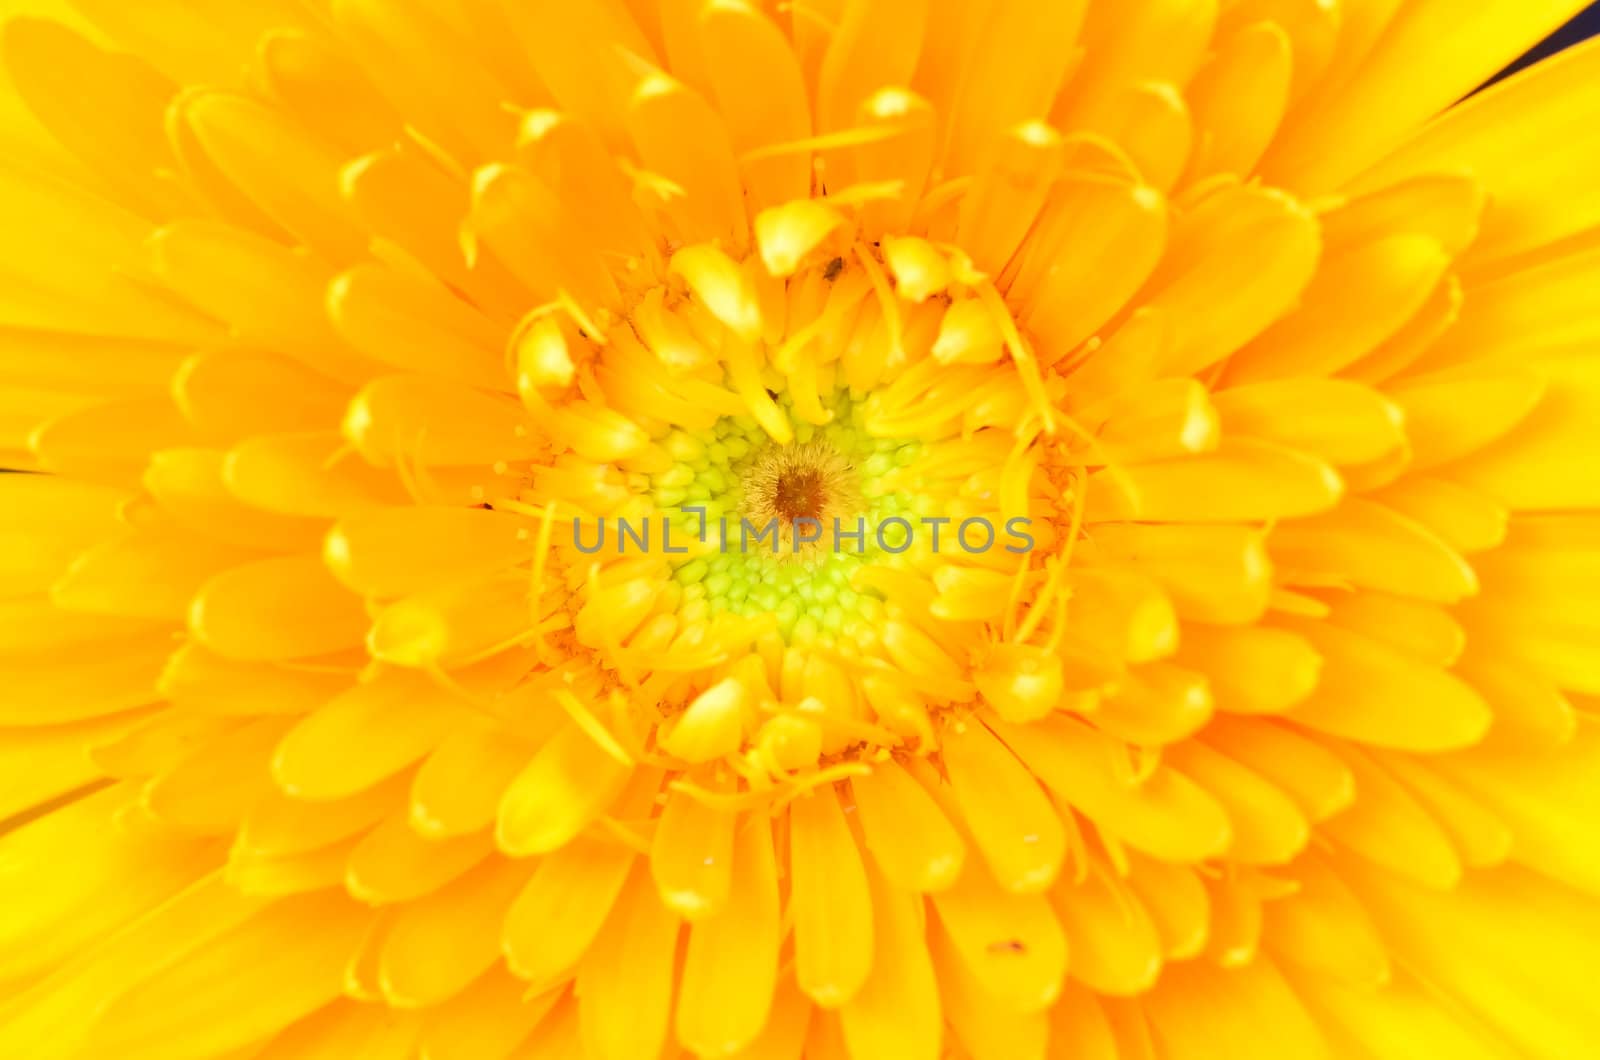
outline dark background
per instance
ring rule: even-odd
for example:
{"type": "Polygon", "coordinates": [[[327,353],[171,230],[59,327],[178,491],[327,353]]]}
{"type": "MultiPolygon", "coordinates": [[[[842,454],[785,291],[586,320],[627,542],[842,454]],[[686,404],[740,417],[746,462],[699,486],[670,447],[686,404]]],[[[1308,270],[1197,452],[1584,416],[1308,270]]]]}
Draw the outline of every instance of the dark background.
{"type": "Polygon", "coordinates": [[[1586,39],[1600,34],[1600,1],[1593,4],[1543,43],[1499,75],[1496,80],[1586,39]]]}

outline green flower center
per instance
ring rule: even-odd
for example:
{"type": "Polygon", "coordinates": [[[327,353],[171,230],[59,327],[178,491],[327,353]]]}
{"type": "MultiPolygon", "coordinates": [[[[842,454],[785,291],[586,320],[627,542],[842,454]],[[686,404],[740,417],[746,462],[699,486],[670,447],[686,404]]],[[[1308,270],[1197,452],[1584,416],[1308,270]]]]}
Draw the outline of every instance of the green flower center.
{"type": "Polygon", "coordinates": [[[863,407],[842,393],[832,403],[833,420],[822,428],[796,419],[786,395],[775,398],[793,423],[795,440],[786,446],[775,443],[752,417],[722,417],[709,432],[674,431],[665,442],[675,466],[650,478],[649,494],[659,512],[672,523],[674,541],[690,542],[693,552],[678,565],[673,577],[684,588],[680,614],[691,621],[723,613],[773,615],[783,636],[791,642],[832,644],[852,653],[872,644],[885,607],[877,593],[858,584],[855,573],[872,564],[897,565],[910,538],[905,523],[930,506],[915,492],[916,476],[908,472],[924,448],[918,442],[871,437],[863,427],[863,407]]]}

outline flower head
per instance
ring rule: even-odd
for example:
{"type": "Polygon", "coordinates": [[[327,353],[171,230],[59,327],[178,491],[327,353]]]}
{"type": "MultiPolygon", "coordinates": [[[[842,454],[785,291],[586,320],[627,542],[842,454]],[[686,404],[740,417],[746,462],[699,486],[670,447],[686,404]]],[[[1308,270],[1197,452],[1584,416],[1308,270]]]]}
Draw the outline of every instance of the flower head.
{"type": "Polygon", "coordinates": [[[1581,1056],[1595,1037],[1585,993],[1600,913],[1599,809],[1600,559],[1595,148],[1600,48],[1583,48],[1450,106],[1581,4],[1562,2],[758,0],[326,0],[175,4],[74,0],[75,12],[11,19],[0,40],[8,80],[0,453],[18,473],[0,477],[0,898],[0,1055],[21,1057],[854,1058],[1581,1056]]]}

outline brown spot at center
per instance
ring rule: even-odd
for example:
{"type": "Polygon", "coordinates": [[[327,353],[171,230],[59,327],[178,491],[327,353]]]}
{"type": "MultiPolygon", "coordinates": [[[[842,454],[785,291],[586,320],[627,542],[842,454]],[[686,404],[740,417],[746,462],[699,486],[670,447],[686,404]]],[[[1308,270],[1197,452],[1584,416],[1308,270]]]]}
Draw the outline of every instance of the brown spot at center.
{"type": "Polygon", "coordinates": [[[804,467],[790,470],[779,475],[773,493],[772,506],[776,515],[782,520],[789,522],[799,519],[818,519],[827,507],[827,490],[824,476],[819,470],[804,467]]]}

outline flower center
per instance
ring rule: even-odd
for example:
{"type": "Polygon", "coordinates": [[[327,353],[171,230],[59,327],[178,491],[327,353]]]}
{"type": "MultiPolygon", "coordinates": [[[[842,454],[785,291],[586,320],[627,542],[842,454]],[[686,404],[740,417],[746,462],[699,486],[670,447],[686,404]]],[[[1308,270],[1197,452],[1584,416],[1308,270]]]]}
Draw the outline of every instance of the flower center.
{"type": "MultiPolygon", "coordinates": [[[[859,499],[853,483],[857,473],[850,459],[836,450],[824,431],[809,442],[787,445],[770,444],[759,452],[742,475],[743,498],[740,516],[760,528],[776,522],[780,534],[800,538],[802,546],[833,538],[836,526],[859,517],[859,499]]],[[[791,555],[799,555],[804,549],[790,548],[791,555]]]]}
{"type": "MultiPolygon", "coordinates": [[[[775,617],[780,634],[792,642],[835,642],[870,636],[871,623],[883,614],[878,594],[853,584],[857,572],[899,546],[895,520],[919,505],[902,470],[916,460],[923,446],[915,442],[872,438],[860,426],[864,411],[845,394],[835,394],[829,407],[834,419],[825,428],[795,423],[796,439],[784,445],[771,440],[761,426],[748,417],[724,417],[708,432],[680,432],[668,441],[669,450],[681,455],[677,464],[653,478],[652,501],[673,526],[676,537],[695,546],[674,570],[674,578],[684,589],[679,615],[691,619],[724,614],[775,617]],[[888,537],[880,542],[878,529],[890,522],[888,537]]],[[[791,400],[780,392],[774,399],[788,416],[791,400]]]]}
{"type": "Polygon", "coordinates": [[[798,520],[816,520],[825,510],[829,494],[822,473],[818,470],[807,466],[781,472],[773,489],[770,502],[779,519],[791,522],[798,520]]]}

